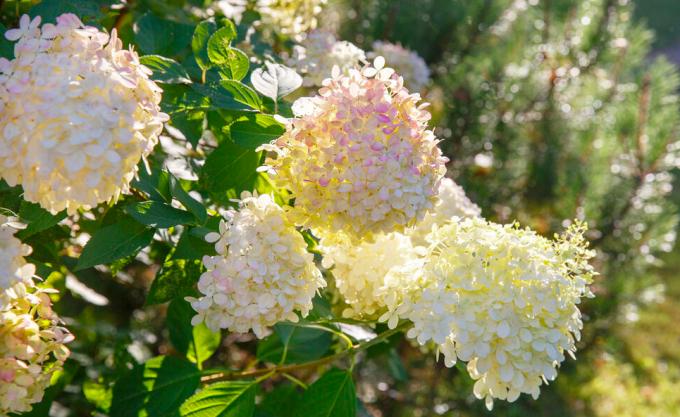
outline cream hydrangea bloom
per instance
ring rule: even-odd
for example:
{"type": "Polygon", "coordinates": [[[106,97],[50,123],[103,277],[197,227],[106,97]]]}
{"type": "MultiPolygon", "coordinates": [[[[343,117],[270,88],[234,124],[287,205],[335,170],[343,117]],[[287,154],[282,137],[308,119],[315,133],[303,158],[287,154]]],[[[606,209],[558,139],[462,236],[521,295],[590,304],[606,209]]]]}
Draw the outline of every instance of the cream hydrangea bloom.
{"type": "Polygon", "coordinates": [[[455,217],[458,218],[477,217],[481,216],[481,209],[467,197],[463,188],[449,178],[443,178],[440,183],[438,190],[439,201],[435,205],[435,207],[428,212],[422,221],[418,222],[412,229],[407,232],[409,236],[415,245],[427,245],[425,237],[430,233],[435,225],[441,226],[448,222],[455,217]]]}
{"type": "Polygon", "coordinates": [[[425,61],[415,52],[405,48],[399,44],[395,44],[381,41],[375,41],[372,46],[372,50],[369,54],[369,57],[381,56],[385,58],[386,63],[397,71],[404,79],[404,83],[406,87],[413,91],[420,91],[429,83],[430,77],[430,71],[425,61]]]}
{"type": "MultiPolygon", "coordinates": [[[[0,215],[0,292],[11,288],[15,283],[20,282],[26,283],[30,281],[34,275],[36,269],[34,265],[26,262],[24,257],[30,254],[31,250],[30,246],[24,244],[14,236],[16,230],[4,215],[0,215]]],[[[0,299],[0,308],[3,302],[0,299]]]]}
{"type": "Polygon", "coordinates": [[[420,95],[410,93],[403,86],[403,80],[389,68],[383,68],[384,61],[377,57],[375,67],[367,66],[361,71],[350,68],[348,76],[335,71],[331,78],[326,80],[318,95],[304,100],[304,107],[296,102],[295,111],[305,110],[299,117],[292,120],[285,134],[272,143],[261,148],[277,153],[277,157],[268,159],[268,168],[277,186],[290,190],[296,202],[291,214],[296,224],[311,228],[320,235],[343,233],[357,240],[370,239],[373,234],[400,231],[424,217],[426,211],[434,206],[438,184],[445,171],[445,161],[434,134],[427,126],[430,115],[425,109],[426,104],[419,104],[420,95]]]}
{"type": "Polygon", "coordinates": [[[110,35],[91,27],[85,27],[75,15],[63,14],[57,18],[57,24],[40,25],[40,16],[32,20],[26,15],[21,18],[20,27],[6,32],[6,38],[15,42],[15,59],[8,61],[0,58],[0,133],[0,176],[11,185],[22,184],[25,199],[38,203],[53,213],[66,209],[73,214],[79,207],[89,208],[116,198],[128,189],[140,159],[151,152],[168,117],[160,111],[161,89],[149,79],[150,70],[140,64],[136,52],[124,49],[114,30],[110,35]]]}
{"type": "Polygon", "coordinates": [[[220,226],[220,233],[209,234],[206,239],[214,243],[218,255],[204,257],[203,262],[207,270],[200,278],[198,288],[203,295],[199,299],[187,298],[198,313],[192,320],[193,325],[204,322],[212,329],[226,328],[234,332],[245,333],[252,329],[259,338],[266,336],[269,327],[281,321],[298,321],[297,310],[305,317],[312,307],[312,300],[317,291],[326,285],[322,275],[315,265],[313,255],[307,252],[307,244],[302,236],[287,218],[284,211],[268,195],[252,196],[248,193],[242,193],[239,211],[230,211],[220,226]]]}
{"type": "Polygon", "coordinates": [[[344,41],[338,41],[332,33],[321,30],[314,30],[307,35],[300,45],[294,47],[293,56],[289,61],[288,65],[297,69],[303,76],[303,86],[321,86],[324,79],[331,76],[333,68],[337,66],[342,74],[347,74],[349,69],[357,67],[366,60],[365,52],[350,42],[344,41]]]}
{"type": "Polygon", "coordinates": [[[399,319],[408,319],[415,325],[407,334],[421,344],[434,343],[443,355],[447,366],[453,366],[457,360],[467,361],[469,374],[475,379],[474,393],[479,398],[485,398],[487,407],[492,408],[494,398],[513,401],[523,392],[538,397],[541,384],[553,380],[557,374],[556,367],[565,359],[564,353],[574,354],[582,323],[578,305],[582,297],[592,295],[588,287],[594,273],[588,261],[593,255],[582,235],[584,227],[578,223],[553,242],[527,229],[520,229],[513,225],[498,225],[479,218],[469,218],[452,222],[434,230],[428,239],[431,244],[427,262],[420,277],[421,287],[409,293],[402,292],[388,305],[389,311],[380,318],[394,328],[399,319]]]}
{"type": "Polygon", "coordinates": [[[260,14],[263,25],[276,31],[294,38],[298,38],[304,33],[317,27],[317,16],[321,11],[327,0],[257,0],[256,9],[260,14]]]}
{"type": "Polygon", "coordinates": [[[31,410],[33,404],[41,401],[45,390],[50,384],[51,376],[61,368],[70,353],[65,344],[74,339],[67,330],[60,326],[61,322],[57,315],[53,312],[47,291],[35,288],[31,280],[27,283],[18,283],[3,292],[4,303],[0,303],[0,417],[12,413],[19,413],[31,410]]]}
{"type": "Polygon", "coordinates": [[[320,248],[324,255],[323,264],[324,268],[331,268],[336,288],[346,306],[342,313],[343,317],[359,319],[375,319],[386,311],[386,298],[391,296],[396,289],[407,291],[412,277],[416,277],[424,262],[424,248],[415,248],[408,236],[400,233],[378,235],[373,242],[362,241],[356,245],[344,238],[343,241],[323,239],[320,248]]]}

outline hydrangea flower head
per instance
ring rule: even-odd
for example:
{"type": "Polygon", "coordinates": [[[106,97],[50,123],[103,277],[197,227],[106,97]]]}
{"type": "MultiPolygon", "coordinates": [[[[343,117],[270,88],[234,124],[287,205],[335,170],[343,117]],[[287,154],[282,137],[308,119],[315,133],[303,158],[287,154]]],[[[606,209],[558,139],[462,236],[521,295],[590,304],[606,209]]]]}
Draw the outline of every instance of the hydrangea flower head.
{"type": "Polygon", "coordinates": [[[30,411],[33,404],[41,401],[46,388],[50,385],[52,375],[61,368],[70,353],[65,344],[73,339],[72,335],[60,325],[60,320],[51,307],[51,301],[46,290],[42,290],[35,287],[32,280],[25,282],[18,282],[11,287],[0,292],[0,415],[4,416],[10,413],[19,413],[30,411]]]}
{"type": "Polygon", "coordinates": [[[452,220],[454,217],[458,218],[477,217],[481,216],[481,209],[467,197],[463,188],[449,178],[443,178],[440,183],[438,190],[439,201],[435,205],[426,215],[423,220],[419,222],[410,230],[407,233],[415,245],[427,245],[426,237],[432,230],[435,225],[441,226],[452,220]]]}
{"type": "Polygon", "coordinates": [[[479,218],[470,218],[451,222],[437,229],[427,238],[430,243],[428,258],[420,279],[422,286],[388,306],[389,311],[380,318],[393,327],[401,319],[409,319],[414,325],[407,335],[422,344],[434,344],[443,355],[446,366],[453,366],[458,359],[467,362],[468,373],[476,380],[473,394],[486,400],[487,407],[492,408],[494,398],[513,401],[523,392],[538,398],[541,384],[553,380],[557,374],[556,368],[565,358],[565,352],[573,355],[582,325],[578,304],[583,296],[592,296],[588,286],[594,273],[588,261],[593,255],[582,235],[584,227],[578,223],[553,242],[527,229],[520,229],[514,225],[498,225],[479,218]]]}
{"type": "Polygon", "coordinates": [[[294,38],[298,38],[304,33],[317,27],[317,16],[321,11],[327,0],[257,0],[256,9],[261,15],[262,24],[266,27],[273,28],[283,34],[294,38]]]}
{"type": "Polygon", "coordinates": [[[289,62],[290,66],[296,68],[303,76],[303,86],[321,86],[324,79],[330,77],[335,66],[344,74],[348,73],[349,69],[356,67],[366,59],[364,51],[348,41],[338,41],[332,33],[321,30],[315,30],[310,32],[302,43],[294,48],[293,55],[289,62]]]}
{"type": "Polygon", "coordinates": [[[374,241],[363,241],[356,244],[341,236],[334,236],[333,243],[323,238],[321,248],[324,255],[324,267],[332,269],[336,289],[342,297],[346,307],[342,313],[343,317],[359,319],[375,319],[386,311],[388,297],[397,296],[396,291],[409,291],[413,285],[418,284],[414,281],[424,262],[423,252],[413,246],[408,236],[400,233],[377,235],[374,241]]]}
{"type": "MultiPolygon", "coordinates": [[[[18,282],[29,282],[35,273],[36,268],[33,264],[27,263],[24,257],[31,253],[31,248],[23,243],[14,236],[16,230],[4,215],[0,215],[0,292],[8,289],[18,282]]],[[[0,300],[0,306],[3,304],[0,300]]]]}
{"type": "Polygon", "coordinates": [[[385,58],[387,65],[395,69],[404,79],[404,83],[411,91],[420,91],[429,83],[430,75],[430,71],[425,61],[416,53],[398,44],[380,41],[375,41],[372,46],[372,50],[368,57],[381,56],[385,58]]]}
{"type": "Polygon", "coordinates": [[[312,307],[312,300],[316,292],[326,284],[314,262],[313,255],[308,252],[305,240],[269,195],[252,195],[243,192],[238,211],[230,211],[220,226],[220,233],[209,234],[206,239],[215,243],[217,255],[204,257],[203,262],[207,270],[200,278],[198,287],[202,295],[199,299],[187,298],[198,313],[192,321],[193,326],[203,321],[212,329],[226,328],[234,332],[244,333],[252,330],[260,339],[266,335],[269,327],[281,321],[298,321],[297,310],[304,318],[312,307]]]}
{"type": "Polygon", "coordinates": [[[285,134],[272,143],[261,148],[277,153],[277,157],[268,159],[268,168],[278,186],[289,190],[296,201],[291,213],[296,224],[311,228],[320,235],[340,232],[357,239],[370,238],[373,234],[399,231],[423,218],[426,211],[435,205],[438,184],[445,171],[445,161],[433,132],[426,126],[430,117],[418,94],[410,94],[399,77],[389,68],[383,68],[384,60],[376,58],[375,66],[367,66],[362,70],[350,69],[346,76],[336,70],[324,83],[317,96],[298,101],[294,107],[301,117],[293,118],[285,134]]]}
{"type": "Polygon", "coordinates": [[[63,14],[57,18],[57,23],[40,25],[40,16],[33,19],[23,15],[18,29],[9,30],[5,35],[9,40],[16,41],[13,61],[0,60],[0,176],[11,185],[22,184],[26,199],[37,203],[54,214],[66,208],[71,214],[81,207],[88,208],[116,198],[128,189],[139,161],[153,149],[167,116],[160,112],[161,89],[148,78],[152,71],[141,65],[135,51],[123,49],[114,29],[110,35],[92,27],[85,27],[74,14],[63,14]]]}

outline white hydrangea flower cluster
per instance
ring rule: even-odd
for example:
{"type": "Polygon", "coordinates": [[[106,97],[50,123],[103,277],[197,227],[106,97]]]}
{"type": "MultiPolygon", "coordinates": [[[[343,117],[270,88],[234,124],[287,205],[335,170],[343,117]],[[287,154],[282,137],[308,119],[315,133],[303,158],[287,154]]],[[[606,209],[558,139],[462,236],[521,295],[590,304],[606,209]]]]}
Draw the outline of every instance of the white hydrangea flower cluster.
{"type": "Polygon", "coordinates": [[[415,245],[427,245],[426,239],[426,235],[430,233],[435,225],[442,225],[450,221],[454,218],[481,217],[481,209],[468,198],[463,188],[449,178],[443,178],[440,183],[438,190],[438,195],[439,199],[434,208],[427,213],[423,220],[417,223],[412,229],[407,232],[409,236],[415,245]]]}
{"type": "Polygon", "coordinates": [[[266,27],[271,28],[285,35],[298,39],[307,31],[315,29],[318,23],[316,17],[322,10],[328,0],[257,0],[256,9],[261,15],[262,24],[266,27]]]}
{"type": "Polygon", "coordinates": [[[58,316],[52,311],[49,290],[43,290],[36,287],[32,278],[36,268],[22,257],[31,253],[31,248],[23,244],[13,236],[14,230],[4,217],[0,215],[0,416],[28,411],[34,403],[41,401],[45,390],[49,385],[53,373],[61,368],[69,353],[65,345],[73,339],[72,335],[62,327],[58,316]]]}
{"type": "Polygon", "coordinates": [[[375,319],[385,312],[386,306],[386,298],[395,293],[394,288],[398,288],[402,291],[407,291],[411,284],[410,279],[418,276],[418,272],[424,265],[424,248],[414,248],[409,237],[400,233],[378,235],[374,242],[363,242],[355,245],[348,241],[328,243],[326,239],[322,240],[323,266],[332,269],[335,285],[346,306],[342,314],[344,318],[367,319],[375,319]]]}
{"type": "Polygon", "coordinates": [[[431,115],[425,110],[426,104],[419,104],[420,95],[409,93],[392,68],[383,68],[384,60],[377,57],[373,66],[367,66],[362,70],[350,69],[347,76],[336,70],[324,83],[317,96],[304,99],[304,106],[296,105],[296,112],[304,107],[305,113],[292,120],[285,134],[272,143],[261,148],[275,152],[277,156],[267,160],[268,169],[277,185],[290,191],[295,199],[295,206],[291,211],[293,221],[298,225],[310,228],[320,235],[343,233],[357,240],[370,239],[374,234],[399,231],[421,219],[437,200],[436,194],[439,183],[445,172],[445,161],[433,132],[426,126],[431,115]]]}
{"type": "Polygon", "coordinates": [[[421,91],[429,83],[430,77],[430,71],[425,61],[415,52],[405,48],[399,44],[395,44],[381,41],[375,41],[372,46],[372,51],[369,53],[369,57],[381,56],[385,58],[387,65],[395,69],[404,79],[404,83],[411,91],[421,91]]]}
{"type": "Polygon", "coordinates": [[[310,32],[301,44],[294,47],[293,56],[289,61],[288,65],[297,69],[303,76],[303,86],[321,86],[324,79],[331,76],[333,68],[337,66],[343,75],[348,74],[349,69],[357,67],[366,60],[365,52],[350,42],[344,41],[338,41],[332,33],[321,30],[315,30],[310,32]]]}
{"type": "Polygon", "coordinates": [[[333,236],[322,240],[320,248],[324,255],[323,266],[332,270],[336,289],[347,305],[343,312],[343,317],[359,319],[376,318],[387,310],[387,297],[399,297],[401,293],[407,293],[414,290],[421,284],[419,270],[423,267],[427,244],[425,237],[435,225],[440,225],[466,217],[478,217],[481,213],[479,207],[470,201],[461,187],[449,178],[442,178],[438,190],[439,200],[433,209],[428,212],[423,220],[403,233],[382,234],[375,237],[375,242],[365,241],[356,243],[340,236],[333,236]]]}
{"type": "Polygon", "coordinates": [[[192,320],[193,325],[204,322],[212,329],[226,328],[234,332],[245,333],[252,329],[256,336],[261,338],[267,335],[270,327],[280,321],[298,321],[297,310],[304,318],[312,307],[312,300],[317,291],[326,285],[321,273],[314,264],[313,255],[306,251],[307,245],[302,236],[287,218],[282,208],[277,205],[269,195],[253,195],[242,193],[239,211],[230,211],[220,226],[220,233],[209,234],[206,239],[214,243],[218,255],[204,257],[203,262],[207,270],[200,278],[198,288],[203,295],[199,298],[187,298],[198,313],[192,320]]]}
{"type": "MultiPolygon", "coordinates": [[[[32,252],[30,246],[24,244],[14,236],[16,230],[4,215],[0,215],[0,272],[0,292],[8,289],[18,282],[27,283],[31,280],[35,273],[36,269],[34,265],[26,262],[24,258],[32,252]]],[[[0,299],[0,308],[3,302],[0,299]]]]}
{"type": "Polygon", "coordinates": [[[556,367],[565,359],[564,351],[573,356],[582,325],[578,304],[582,297],[592,296],[588,286],[594,274],[588,260],[594,255],[583,238],[584,226],[576,224],[555,241],[548,240],[527,229],[520,229],[514,225],[498,225],[479,218],[451,222],[434,230],[427,239],[431,243],[418,290],[410,293],[401,293],[388,306],[389,311],[380,318],[394,328],[399,319],[409,319],[414,325],[407,335],[422,344],[433,343],[444,356],[446,366],[453,366],[457,360],[467,361],[469,374],[475,379],[474,393],[479,398],[485,398],[487,407],[492,408],[494,398],[513,401],[523,392],[538,398],[541,384],[553,380],[557,374],[556,367]]]}
{"type": "Polygon", "coordinates": [[[54,214],[66,208],[71,215],[80,207],[91,208],[100,203],[114,199],[127,190],[140,160],[151,152],[168,117],[160,111],[161,89],[148,78],[152,71],[140,64],[137,54],[131,49],[125,50],[114,29],[110,35],[91,27],[85,27],[75,15],[65,13],[57,18],[57,23],[40,25],[40,16],[32,20],[25,14],[21,19],[19,28],[6,31],[6,38],[16,42],[13,61],[0,58],[0,174],[10,185],[22,184],[25,199],[36,202],[54,214]]]}

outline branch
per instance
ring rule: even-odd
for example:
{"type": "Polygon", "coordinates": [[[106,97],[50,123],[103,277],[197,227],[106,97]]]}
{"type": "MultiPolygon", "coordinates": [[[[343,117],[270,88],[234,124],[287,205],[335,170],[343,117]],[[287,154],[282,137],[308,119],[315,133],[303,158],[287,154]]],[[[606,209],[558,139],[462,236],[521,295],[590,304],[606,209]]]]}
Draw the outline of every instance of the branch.
{"type": "Polygon", "coordinates": [[[299,370],[316,367],[331,363],[344,357],[354,355],[375,345],[381,343],[390,337],[406,329],[412,325],[408,322],[404,322],[395,328],[382,333],[372,340],[353,346],[343,351],[320,359],[299,364],[273,366],[261,369],[246,371],[225,371],[210,372],[201,378],[201,383],[211,383],[221,381],[244,379],[253,378],[264,376],[271,377],[277,374],[285,374],[299,370]]]}

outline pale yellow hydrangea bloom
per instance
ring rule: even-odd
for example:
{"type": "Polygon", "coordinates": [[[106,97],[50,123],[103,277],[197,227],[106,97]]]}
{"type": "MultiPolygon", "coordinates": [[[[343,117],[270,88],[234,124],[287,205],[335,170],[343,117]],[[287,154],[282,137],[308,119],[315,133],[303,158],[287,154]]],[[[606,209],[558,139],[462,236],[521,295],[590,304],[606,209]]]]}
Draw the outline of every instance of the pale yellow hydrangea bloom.
{"type": "Polygon", "coordinates": [[[269,158],[267,163],[270,174],[278,187],[288,189],[295,199],[295,207],[290,211],[295,224],[312,229],[321,236],[342,233],[356,240],[369,239],[375,234],[399,231],[423,218],[427,210],[434,206],[438,184],[445,172],[445,161],[433,132],[427,126],[430,116],[418,94],[410,94],[399,77],[389,68],[383,68],[384,61],[377,57],[375,67],[367,66],[362,70],[350,69],[347,76],[337,71],[325,82],[318,95],[294,106],[300,116],[291,120],[286,133],[273,143],[261,148],[276,153],[276,158],[269,158]]]}
{"type": "Polygon", "coordinates": [[[582,235],[584,227],[578,223],[553,242],[527,229],[520,229],[514,225],[499,225],[477,218],[450,222],[435,230],[426,238],[430,243],[426,264],[419,279],[421,284],[417,291],[397,293],[388,306],[389,312],[380,317],[393,328],[400,319],[407,319],[415,325],[407,334],[421,344],[435,344],[444,357],[446,366],[453,366],[458,359],[467,362],[468,373],[476,380],[473,393],[491,408],[495,399],[513,401],[523,392],[538,398],[541,384],[553,380],[557,374],[556,368],[565,358],[564,353],[574,354],[582,323],[578,305],[582,297],[592,296],[588,286],[594,274],[588,261],[593,255],[582,235]]]}
{"type": "MultiPolygon", "coordinates": [[[[8,221],[6,216],[0,215],[0,292],[9,289],[16,283],[21,282],[26,283],[30,281],[35,273],[35,265],[27,263],[24,257],[29,255],[32,252],[30,246],[24,244],[18,239],[14,235],[17,230],[15,225],[8,221]]],[[[3,302],[0,299],[0,308],[3,302]]]]}
{"type": "Polygon", "coordinates": [[[260,13],[263,26],[297,39],[304,33],[317,27],[317,17],[321,12],[328,0],[257,0],[256,5],[256,10],[260,13]]]}
{"type": "Polygon", "coordinates": [[[477,217],[481,216],[481,209],[467,197],[462,187],[449,178],[443,178],[438,189],[438,201],[432,209],[428,211],[423,220],[419,222],[411,229],[406,231],[415,246],[427,245],[426,237],[432,230],[435,225],[441,226],[455,218],[477,217]]]}
{"type": "Polygon", "coordinates": [[[408,236],[399,233],[377,236],[373,242],[363,242],[356,244],[340,237],[341,240],[323,239],[320,248],[324,254],[323,267],[331,268],[336,288],[346,306],[342,314],[345,318],[366,319],[375,319],[386,311],[386,298],[392,295],[395,285],[404,290],[409,285],[407,281],[412,277],[416,277],[424,262],[424,248],[415,248],[408,236]]]}
{"type": "Polygon", "coordinates": [[[406,87],[413,91],[420,92],[429,83],[430,77],[430,71],[425,61],[415,52],[405,48],[399,44],[395,44],[381,41],[375,41],[372,46],[372,50],[368,55],[369,57],[384,56],[387,65],[395,69],[404,79],[404,83],[406,87]]]}
{"type": "Polygon", "coordinates": [[[212,329],[226,328],[233,332],[245,333],[252,329],[256,336],[261,338],[267,335],[271,326],[281,321],[298,321],[297,311],[305,318],[312,307],[312,300],[318,290],[327,285],[314,262],[313,255],[307,252],[307,244],[302,236],[287,218],[283,209],[278,206],[269,195],[251,196],[248,192],[241,195],[239,211],[231,210],[220,226],[220,232],[208,235],[206,239],[215,243],[217,256],[204,256],[203,262],[207,270],[200,278],[198,288],[203,295],[199,298],[187,298],[198,313],[192,321],[193,325],[204,322],[212,329]]]}
{"type": "Polygon", "coordinates": [[[168,117],[160,111],[161,89],[148,78],[152,71],[140,64],[135,51],[123,49],[114,29],[110,35],[92,27],[85,27],[75,15],[65,14],[57,17],[57,24],[40,25],[40,17],[22,16],[19,28],[7,31],[6,38],[15,42],[15,60],[0,59],[0,176],[11,185],[21,184],[26,200],[36,202],[53,213],[66,209],[72,214],[79,208],[91,208],[102,202],[113,200],[128,189],[141,159],[151,152],[168,117]]]}
{"type": "Polygon", "coordinates": [[[288,60],[288,65],[297,69],[303,77],[303,86],[321,86],[324,79],[331,76],[333,68],[337,66],[342,74],[347,74],[349,69],[357,67],[366,60],[365,52],[350,42],[344,41],[338,41],[332,33],[321,30],[314,30],[308,34],[301,44],[294,47],[292,58],[288,60]]]}

